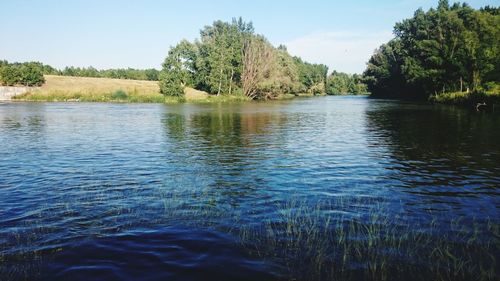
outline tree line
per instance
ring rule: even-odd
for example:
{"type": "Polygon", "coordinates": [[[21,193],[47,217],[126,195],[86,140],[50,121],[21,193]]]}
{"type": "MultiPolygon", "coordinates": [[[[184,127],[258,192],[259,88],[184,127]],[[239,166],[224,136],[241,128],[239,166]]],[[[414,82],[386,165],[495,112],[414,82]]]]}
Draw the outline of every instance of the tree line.
{"type": "Polygon", "coordinates": [[[66,67],[61,70],[57,70],[51,73],[44,73],[46,74],[50,74],[66,76],[85,77],[105,78],[122,79],[140,80],[155,81],[159,81],[159,70],[153,68],[149,69],[120,68],[116,69],[107,69],[99,70],[91,66],[89,67],[74,67],[66,67]]]}
{"type": "Polygon", "coordinates": [[[135,69],[131,68],[109,69],[99,70],[91,66],[89,67],[65,67],[64,69],[60,70],[48,65],[38,62],[10,63],[5,60],[0,60],[0,84],[7,86],[23,85],[24,86],[41,86],[45,81],[43,75],[59,75],[64,76],[87,77],[125,79],[138,80],[159,81],[159,70],[155,69],[135,69]]]}
{"type": "Polygon", "coordinates": [[[464,3],[457,3],[450,5],[447,0],[440,0],[438,6],[425,11],[418,9],[412,18],[406,19],[396,24],[394,28],[395,38],[384,44],[376,51],[370,59],[364,74],[368,89],[374,97],[411,98],[424,98],[446,92],[479,91],[492,89],[500,84],[500,8],[496,8],[487,6],[477,10],[464,3]]]}
{"type": "Polygon", "coordinates": [[[248,23],[239,18],[231,22],[215,21],[212,25],[206,26],[200,31],[200,38],[192,42],[183,40],[169,50],[168,55],[164,61],[162,70],[160,74],[160,90],[162,94],[172,96],[183,96],[183,88],[187,86],[216,95],[243,95],[253,99],[272,99],[284,94],[292,94],[296,95],[300,93],[319,94],[326,93],[328,66],[321,64],[312,64],[290,55],[285,46],[274,47],[264,36],[255,33],[252,23],[248,23]]]}
{"type": "Polygon", "coordinates": [[[353,95],[367,94],[368,92],[367,86],[364,82],[364,76],[357,74],[350,74],[334,71],[327,78],[326,90],[326,94],[331,95],[340,95],[355,94],[353,95]]]}
{"type": "Polygon", "coordinates": [[[183,40],[171,48],[163,63],[161,72],[155,69],[111,69],[99,70],[93,67],[67,67],[61,70],[39,62],[15,63],[2,62],[0,70],[0,82],[5,85],[41,86],[44,82],[43,75],[58,75],[159,81],[160,93],[170,96],[184,96],[184,87],[190,87],[216,95],[243,95],[252,99],[274,99],[281,95],[317,94],[361,94],[367,91],[361,75],[351,75],[334,71],[329,76],[327,65],[310,63],[289,54],[287,48],[283,45],[275,47],[262,35],[256,34],[252,22],[245,22],[240,18],[230,22],[216,21],[211,25],[204,27],[200,32],[200,37],[192,42],[183,40]]]}

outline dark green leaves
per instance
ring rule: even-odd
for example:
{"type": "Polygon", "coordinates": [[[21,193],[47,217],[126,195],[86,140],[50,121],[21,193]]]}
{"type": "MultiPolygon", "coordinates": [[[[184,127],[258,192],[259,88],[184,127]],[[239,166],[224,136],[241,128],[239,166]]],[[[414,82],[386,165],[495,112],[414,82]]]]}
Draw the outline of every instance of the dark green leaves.
{"type": "Polygon", "coordinates": [[[480,10],[475,10],[465,4],[457,3],[450,7],[448,1],[440,0],[437,9],[431,9],[426,12],[420,9],[416,11],[413,17],[396,24],[394,30],[396,38],[378,49],[369,61],[365,74],[369,89],[374,96],[406,98],[425,98],[438,93],[482,89],[487,82],[500,82],[500,16],[497,8],[488,7],[480,10]]]}
{"type": "Polygon", "coordinates": [[[43,74],[43,65],[35,62],[19,63],[10,64],[4,61],[0,65],[0,84],[8,86],[14,86],[18,85],[29,86],[41,86],[45,81],[43,74]]]}

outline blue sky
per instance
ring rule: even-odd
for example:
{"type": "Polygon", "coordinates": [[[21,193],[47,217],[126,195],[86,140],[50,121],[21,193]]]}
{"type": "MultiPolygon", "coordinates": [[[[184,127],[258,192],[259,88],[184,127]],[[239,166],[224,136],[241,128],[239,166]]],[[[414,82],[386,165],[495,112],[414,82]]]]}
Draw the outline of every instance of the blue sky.
{"type": "MultiPolygon", "coordinates": [[[[333,69],[350,73],[361,73],[374,49],[391,38],[394,23],[411,16],[418,7],[426,9],[437,4],[437,0],[403,0],[399,1],[379,0],[340,1],[248,0],[181,1],[125,0],[70,0],[64,1],[0,0],[0,59],[15,61],[37,60],[61,68],[68,65],[81,66],[93,66],[97,68],[131,67],[138,68],[160,67],[169,47],[182,39],[192,40],[197,37],[200,29],[218,19],[229,21],[234,17],[242,16],[246,20],[253,22],[257,33],[263,34],[274,44],[286,44],[291,55],[298,55],[311,62],[324,63],[333,69]]],[[[477,8],[486,5],[499,5],[497,0],[474,0],[467,2],[477,8]]]]}

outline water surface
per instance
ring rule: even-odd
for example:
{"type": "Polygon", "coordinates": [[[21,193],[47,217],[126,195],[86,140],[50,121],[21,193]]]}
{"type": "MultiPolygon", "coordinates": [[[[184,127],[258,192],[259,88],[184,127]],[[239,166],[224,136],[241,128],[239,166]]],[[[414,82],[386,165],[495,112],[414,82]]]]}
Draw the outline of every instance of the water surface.
{"type": "MultiPolygon", "coordinates": [[[[387,218],[386,225],[406,225],[437,238],[453,237],[454,226],[477,229],[485,235],[475,241],[493,244],[489,254],[498,258],[498,239],[484,230],[498,226],[500,201],[500,114],[450,107],[377,100],[360,97],[320,97],[261,103],[195,105],[56,103],[0,103],[0,272],[3,280],[271,280],[294,278],[308,279],[310,266],[291,274],[289,268],[296,264],[313,265],[319,262],[301,261],[288,251],[281,255],[269,243],[269,226],[281,226],[285,218],[297,218],[298,229],[325,229],[325,236],[333,235],[327,230],[335,227],[321,219],[317,223],[300,221],[310,215],[343,219],[336,227],[350,221],[364,223],[372,218],[375,209],[387,218]],[[267,238],[259,239],[262,228],[267,238]]],[[[294,236],[273,232],[279,243],[294,236]]],[[[336,261],[339,254],[332,250],[323,259],[336,261]]],[[[356,271],[365,266],[354,263],[345,267],[356,271]]],[[[322,272],[314,278],[326,279],[322,272]]]]}

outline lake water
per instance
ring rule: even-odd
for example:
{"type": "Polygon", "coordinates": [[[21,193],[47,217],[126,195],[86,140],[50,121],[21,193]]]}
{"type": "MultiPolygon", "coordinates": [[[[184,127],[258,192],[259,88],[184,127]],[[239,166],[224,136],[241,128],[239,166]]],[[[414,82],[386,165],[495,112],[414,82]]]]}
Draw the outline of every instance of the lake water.
{"type": "Polygon", "coordinates": [[[500,156],[500,114],[452,107],[367,99],[363,97],[317,97],[264,103],[163,105],[159,104],[18,103],[0,103],[0,280],[288,280],[327,280],[331,278],[359,280],[398,280],[438,276],[458,280],[481,276],[494,281],[499,260],[500,156]]]}

